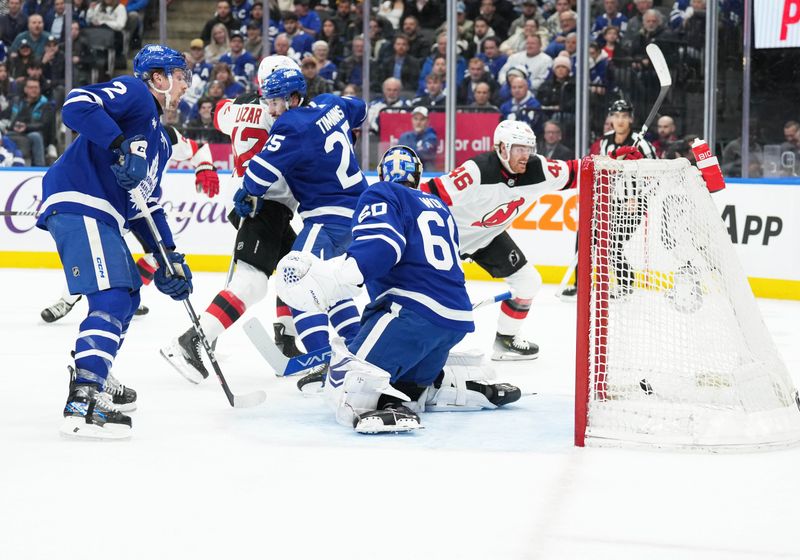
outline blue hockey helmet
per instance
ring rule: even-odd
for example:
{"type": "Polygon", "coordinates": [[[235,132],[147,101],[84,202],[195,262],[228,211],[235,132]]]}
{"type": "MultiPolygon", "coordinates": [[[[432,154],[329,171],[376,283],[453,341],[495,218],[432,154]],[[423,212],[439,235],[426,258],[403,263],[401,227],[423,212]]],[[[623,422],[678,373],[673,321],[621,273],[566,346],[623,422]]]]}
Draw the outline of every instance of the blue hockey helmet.
{"type": "Polygon", "coordinates": [[[423,168],[421,161],[415,151],[410,147],[403,145],[398,145],[389,148],[382,156],[377,170],[381,181],[386,181],[404,184],[408,184],[412,188],[418,188],[423,168]]]}
{"type": "Polygon", "coordinates": [[[293,93],[298,93],[303,99],[307,92],[307,87],[305,78],[301,72],[295,68],[278,68],[265,79],[261,87],[262,93],[261,95],[264,100],[275,99],[284,99],[288,102],[293,93]]]}
{"type": "Polygon", "coordinates": [[[173,49],[163,45],[153,44],[146,44],[142,48],[135,57],[133,63],[133,71],[135,77],[146,81],[151,79],[153,71],[162,70],[170,77],[174,70],[182,70],[187,83],[191,81],[191,72],[183,55],[179,52],[173,49]]]}

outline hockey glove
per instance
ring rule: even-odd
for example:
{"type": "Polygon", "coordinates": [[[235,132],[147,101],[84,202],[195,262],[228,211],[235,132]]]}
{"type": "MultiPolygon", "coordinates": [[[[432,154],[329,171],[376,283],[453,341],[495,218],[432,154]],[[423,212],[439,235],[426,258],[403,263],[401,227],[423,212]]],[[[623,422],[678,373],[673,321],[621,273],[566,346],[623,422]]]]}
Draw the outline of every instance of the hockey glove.
{"type": "Polygon", "coordinates": [[[276,271],[276,289],[281,299],[291,307],[303,311],[326,311],[341,300],[352,298],[360,293],[360,286],[365,281],[355,259],[344,254],[329,260],[323,260],[308,252],[290,251],[278,264],[276,271]]]}
{"type": "Polygon", "coordinates": [[[137,135],[124,141],[116,152],[119,154],[119,163],[111,166],[112,170],[116,176],[117,181],[122,188],[129,191],[137,187],[142,180],[147,176],[148,166],[146,156],[147,141],[143,135],[137,135]]]}
{"type": "Polygon", "coordinates": [[[201,164],[196,167],[195,171],[197,192],[203,192],[210,198],[212,198],[219,193],[220,187],[218,175],[212,164],[201,164]]]}
{"type": "Polygon", "coordinates": [[[235,212],[242,218],[251,217],[255,217],[260,211],[264,204],[264,200],[249,193],[245,187],[240,187],[234,195],[233,199],[235,212]]]}
{"type": "Polygon", "coordinates": [[[611,152],[610,157],[614,159],[625,160],[636,160],[641,159],[645,156],[634,146],[623,146],[618,148],[611,152]]]}
{"type": "Polygon", "coordinates": [[[176,275],[170,276],[168,270],[160,253],[156,253],[155,256],[159,266],[154,275],[153,280],[158,290],[175,300],[180,301],[188,298],[193,289],[192,280],[192,274],[188,266],[185,262],[184,255],[180,253],[170,252],[168,256],[173,265],[176,275]]]}

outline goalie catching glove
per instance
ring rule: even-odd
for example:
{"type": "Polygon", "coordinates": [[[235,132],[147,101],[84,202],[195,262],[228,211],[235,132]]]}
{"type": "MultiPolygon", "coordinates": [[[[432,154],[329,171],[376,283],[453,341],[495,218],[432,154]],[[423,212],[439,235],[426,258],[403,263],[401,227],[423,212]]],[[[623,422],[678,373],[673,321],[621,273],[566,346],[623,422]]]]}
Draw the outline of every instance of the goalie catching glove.
{"type": "Polygon", "coordinates": [[[291,251],[277,264],[276,287],[279,297],[291,307],[303,311],[325,311],[341,300],[352,298],[359,294],[364,279],[355,260],[347,255],[343,255],[327,260],[323,260],[308,252],[291,251]]]}

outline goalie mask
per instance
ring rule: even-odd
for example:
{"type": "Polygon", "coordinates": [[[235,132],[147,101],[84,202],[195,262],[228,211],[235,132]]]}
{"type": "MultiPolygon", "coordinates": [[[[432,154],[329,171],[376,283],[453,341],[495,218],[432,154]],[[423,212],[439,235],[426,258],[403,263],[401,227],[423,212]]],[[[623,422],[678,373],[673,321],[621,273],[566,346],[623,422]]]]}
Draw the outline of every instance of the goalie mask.
{"type": "Polygon", "coordinates": [[[511,121],[507,120],[499,123],[494,132],[493,144],[496,152],[503,166],[510,172],[515,173],[509,166],[510,153],[513,146],[525,146],[530,148],[530,156],[536,155],[536,136],[528,124],[521,121],[511,121]]]}
{"type": "Polygon", "coordinates": [[[421,162],[414,150],[407,146],[399,145],[389,148],[383,155],[377,168],[379,180],[404,184],[414,189],[418,188],[423,167],[421,162]]]}

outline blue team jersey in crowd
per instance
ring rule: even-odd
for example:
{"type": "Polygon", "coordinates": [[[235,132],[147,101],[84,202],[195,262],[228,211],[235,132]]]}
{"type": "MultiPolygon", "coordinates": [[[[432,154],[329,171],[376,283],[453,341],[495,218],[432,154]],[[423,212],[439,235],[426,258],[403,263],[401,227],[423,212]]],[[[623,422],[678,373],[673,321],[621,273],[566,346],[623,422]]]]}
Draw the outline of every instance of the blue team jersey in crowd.
{"type": "Polygon", "coordinates": [[[89,216],[117,228],[121,233],[130,228],[129,221],[135,218],[138,213],[131,202],[129,193],[120,187],[110,166],[118,161],[118,155],[108,148],[120,134],[126,139],[142,134],[147,141],[146,159],[149,163],[144,192],[157,199],[161,194],[160,177],[172,153],[172,143],[160,120],[160,109],[156,100],[143,81],[130,76],[121,76],[112,81],[73,89],[68,95],[63,105],[62,114],[64,124],[79,133],[76,139],[47,172],[43,179],[44,203],[36,226],[46,230],[45,221],[51,215],[57,213],[70,213],[89,216]]]}
{"type": "Polygon", "coordinates": [[[365,280],[365,284],[372,302],[384,297],[412,310],[432,323],[446,328],[467,332],[473,332],[472,308],[465,286],[465,279],[459,256],[457,229],[448,207],[437,197],[391,182],[379,182],[370,186],[359,199],[356,214],[353,219],[353,241],[346,253],[356,260],[365,280]]]}
{"type": "Polygon", "coordinates": [[[244,177],[244,186],[252,195],[261,196],[282,176],[299,204],[299,213],[305,221],[317,221],[350,225],[359,196],[366,189],[367,183],[359,167],[351,145],[352,130],[360,127],[366,116],[366,107],[363,100],[327,94],[316,96],[309,106],[291,109],[282,114],[273,124],[266,149],[251,159],[244,177]]]}

